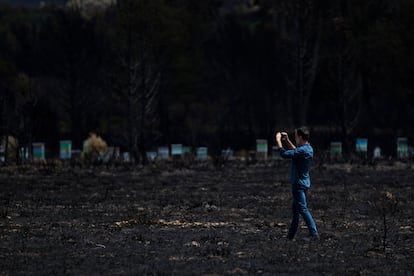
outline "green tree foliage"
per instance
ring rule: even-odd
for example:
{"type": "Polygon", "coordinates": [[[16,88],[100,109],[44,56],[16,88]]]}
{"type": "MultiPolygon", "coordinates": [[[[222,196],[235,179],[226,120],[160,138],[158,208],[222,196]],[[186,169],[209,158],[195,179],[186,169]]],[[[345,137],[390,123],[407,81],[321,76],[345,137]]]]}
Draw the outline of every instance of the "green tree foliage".
{"type": "Polygon", "coordinates": [[[17,146],[26,146],[31,143],[38,117],[36,111],[36,106],[39,101],[41,91],[38,88],[38,79],[34,76],[37,72],[34,65],[36,53],[36,47],[32,46],[38,41],[39,25],[39,13],[24,9],[17,9],[15,10],[6,8],[0,16],[1,24],[0,34],[2,43],[0,47],[1,49],[0,64],[0,80],[2,84],[0,100],[1,106],[1,133],[5,136],[14,136],[18,142],[17,146]]]}
{"type": "Polygon", "coordinates": [[[50,139],[51,143],[63,138],[71,138],[78,148],[91,131],[99,132],[111,144],[117,144],[132,152],[136,158],[145,161],[145,150],[162,144],[181,143],[194,146],[205,145],[219,150],[224,147],[250,148],[257,137],[273,139],[274,128],[290,128],[305,123],[337,139],[350,143],[357,134],[373,138],[372,133],[393,133],[397,135],[414,135],[410,125],[414,121],[412,76],[414,63],[413,47],[414,5],[410,0],[393,1],[295,0],[286,1],[260,0],[253,1],[137,0],[106,1],[103,5],[92,1],[70,1],[67,5],[30,8],[0,6],[0,135],[16,134],[24,144],[39,139],[50,139]]]}
{"type": "Polygon", "coordinates": [[[38,62],[39,69],[46,80],[48,95],[55,104],[54,108],[59,117],[59,127],[61,132],[73,140],[75,147],[79,148],[82,142],[90,131],[96,130],[105,102],[104,87],[102,83],[103,58],[104,52],[101,46],[101,42],[96,26],[97,20],[89,20],[83,17],[80,9],[75,7],[67,9],[51,9],[42,21],[39,54],[42,60],[38,62]]]}

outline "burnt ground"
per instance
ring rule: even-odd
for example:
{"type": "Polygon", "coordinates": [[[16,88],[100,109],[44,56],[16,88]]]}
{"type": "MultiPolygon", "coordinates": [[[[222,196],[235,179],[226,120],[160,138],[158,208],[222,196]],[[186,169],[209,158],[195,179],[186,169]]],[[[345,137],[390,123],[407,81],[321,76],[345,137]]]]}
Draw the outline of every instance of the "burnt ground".
{"type": "Polygon", "coordinates": [[[414,268],[414,191],[414,172],[412,164],[399,164],[380,166],[352,166],[348,165],[316,166],[312,169],[312,187],[308,195],[309,204],[321,234],[320,241],[307,242],[300,239],[306,236],[306,228],[302,225],[296,241],[288,241],[285,237],[290,220],[290,188],[288,182],[288,162],[278,162],[249,165],[233,162],[220,169],[202,163],[189,166],[173,164],[128,168],[71,168],[25,167],[0,169],[0,275],[34,274],[107,275],[131,274],[138,275],[280,275],[296,274],[311,275],[372,275],[383,274],[412,275],[414,268]]]}

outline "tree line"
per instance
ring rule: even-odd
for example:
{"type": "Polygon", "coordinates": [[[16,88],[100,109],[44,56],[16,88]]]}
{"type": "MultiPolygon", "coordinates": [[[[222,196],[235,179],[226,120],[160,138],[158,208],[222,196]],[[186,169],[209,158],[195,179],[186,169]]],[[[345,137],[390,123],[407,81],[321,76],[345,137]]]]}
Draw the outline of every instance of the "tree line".
{"type": "Polygon", "coordinates": [[[71,138],[75,148],[80,148],[90,132],[97,132],[109,143],[130,151],[137,160],[145,161],[145,151],[164,144],[181,143],[192,146],[208,146],[213,153],[230,146],[237,149],[254,147],[256,138],[273,139],[274,131],[307,124],[313,133],[313,143],[322,147],[332,140],[342,140],[345,152],[351,152],[353,138],[363,136],[384,144],[385,151],[391,151],[396,136],[413,134],[412,124],[414,120],[412,79],[414,62],[413,46],[414,2],[409,0],[392,1],[386,0],[248,0],[244,1],[208,0],[120,0],[108,2],[106,6],[82,5],[82,1],[70,1],[64,6],[45,5],[38,9],[0,5],[0,136],[15,136],[22,147],[36,141],[47,142],[57,152],[58,140],[71,138]]]}

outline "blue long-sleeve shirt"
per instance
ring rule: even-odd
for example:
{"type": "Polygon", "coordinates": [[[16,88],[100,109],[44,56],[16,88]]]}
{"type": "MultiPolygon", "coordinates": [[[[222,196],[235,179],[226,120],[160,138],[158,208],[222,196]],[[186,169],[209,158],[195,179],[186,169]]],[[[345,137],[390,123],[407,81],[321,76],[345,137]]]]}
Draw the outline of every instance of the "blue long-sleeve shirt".
{"type": "Polygon", "coordinates": [[[290,180],[292,187],[293,191],[300,189],[308,189],[310,186],[310,176],[309,171],[312,163],[313,155],[313,147],[308,143],[303,145],[296,148],[297,149],[288,150],[283,148],[279,148],[279,151],[282,158],[287,159],[292,159],[291,168],[291,173],[290,180]]]}

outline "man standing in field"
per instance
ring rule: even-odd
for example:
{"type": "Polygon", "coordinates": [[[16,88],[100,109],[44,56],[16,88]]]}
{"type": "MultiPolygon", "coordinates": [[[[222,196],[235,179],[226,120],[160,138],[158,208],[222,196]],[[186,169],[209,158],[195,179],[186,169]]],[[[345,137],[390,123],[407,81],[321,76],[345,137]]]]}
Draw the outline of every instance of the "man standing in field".
{"type": "Polygon", "coordinates": [[[300,127],[295,130],[295,138],[296,146],[291,142],[287,133],[285,132],[277,132],[276,137],[276,141],[281,157],[285,159],[292,159],[290,178],[293,202],[292,205],[292,219],[287,238],[293,240],[299,225],[300,214],[302,216],[309,230],[309,234],[306,240],[318,239],[318,232],[314,221],[310,212],[307,207],[306,195],[307,191],[310,187],[310,178],[309,171],[311,166],[313,155],[313,149],[309,143],[309,130],[305,127],[300,127]],[[286,148],[283,147],[282,140],[284,143],[286,148]]]}

